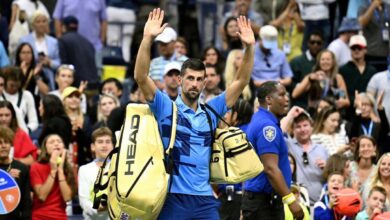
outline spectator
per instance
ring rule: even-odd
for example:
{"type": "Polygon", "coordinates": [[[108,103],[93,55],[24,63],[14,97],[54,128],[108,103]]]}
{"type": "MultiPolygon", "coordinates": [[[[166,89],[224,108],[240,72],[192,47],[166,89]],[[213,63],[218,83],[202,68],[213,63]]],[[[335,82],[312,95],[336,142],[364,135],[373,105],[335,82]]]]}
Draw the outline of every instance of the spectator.
{"type": "Polygon", "coordinates": [[[96,130],[92,133],[92,137],[91,150],[93,153],[95,158],[94,161],[80,167],[78,174],[78,192],[79,196],[80,204],[83,210],[83,216],[85,220],[105,220],[109,219],[107,211],[107,207],[100,206],[97,210],[92,208],[93,204],[93,201],[91,197],[91,191],[93,190],[95,181],[99,171],[99,169],[102,165],[104,160],[113,148],[112,132],[106,127],[101,127],[96,130]]]}
{"type": "Polygon", "coordinates": [[[75,181],[71,166],[68,161],[67,155],[67,151],[65,148],[64,143],[60,136],[52,134],[46,137],[42,143],[41,150],[38,160],[38,162],[32,163],[30,171],[30,181],[33,191],[32,219],[49,219],[66,220],[67,218],[65,210],[66,206],[66,202],[71,200],[75,191],[75,181]]]}
{"type": "Polygon", "coordinates": [[[304,37],[302,45],[302,50],[305,51],[306,49],[307,43],[309,39],[309,34],[315,30],[319,30],[323,33],[325,45],[326,47],[331,39],[331,34],[329,16],[329,4],[336,0],[320,0],[316,1],[308,0],[296,0],[299,6],[301,14],[301,18],[305,23],[304,37]]]}
{"type": "Polygon", "coordinates": [[[352,188],[361,193],[366,185],[369,185],[378,167],[375,165],[378,153],[376,142],[371,136],[361,135],[356,142],[356,147],[354,155],[354,160],[350,164],[350,168],[349,183],[352,187],[352,188]]]}
{"type": "Polygon", "coordinates": [[[261,39],[256,43],[255,50],[255,62],[252,74],[252,79],[256,87],[258,87],[263,83],[268,80],[279,81],[282,85],[287,86],[291,84],[293,74],[290,67],[288,63],[285,55],[282,51],[277,48],[277,40],[278,32],[275,27],[268,25],[262,27],[259,34],[261,39]]]}
{"type": "Polygon", "coordinates": [[[387,192],[384,188],[379,186],[374,186],[370,191],[367,200],[367,205],[365,209],[363,211],[359,212],[357,216],[356,215],[356,220],[375,219],[375,216],[383,212],[384,211],[384,207],[387,196],[387,192]]]}
{"type": "Polygon", "coordinates": [[[4,45],[0,40],[0,68],[2,68],[9,65],[10,64],[8,56],[6,51],[4,47],[4,45]]]}
{"type": "Polygon", "coordinates": [[[310,204],[314,205],[313,204],[320,199],[319,198],[322,187],[323,173],[323,169],[329,156],[327,151],[322,145],[316,144],[311,141],[312,129],[312,121],[310,115],[307,113],[301,113],[293,119],[292,126],[293,135],[294,139],[290,138],[286,140],[289,148],[289,152],[295,157],[297,161],[296,165],[297,175],[297,182],[307,187],[309,192],[310,200],[310,204]]]}
{"type": "MultiPolygon", "coordinates": [[[[208,64],[210,64],[216,66],[217,72],[221,74],[223,74],[225,70],[225,59],[217,48],[213,46],[208,46],[210,47],[206,47],[203,51],[202,59],[205,65],[208,64]]],[[[225,88],[223,84],[223,89],[225,88]]]]}
{"type": "Polygon", "coordinates": [[[0,101],[0,125],[11,129],[14,134],[14,138],[12,144],[13,148],[12,149],[13,151],[11,156],[17,160],[27,165],[31,165],[35,161],[37,157],[37,147],[33,143],[29,136],[26,132],[19,128],[16,118],[16,114],[13,106],[10,102],[6,101],[0,101]]]}
{"type": "Polygon", "coordinates": [[[104,80],[101,85],[100,94],[111,94],[115,96],[119,99],[120,99],[122,95],[123,87],[122,83],[117,79],[113,78],[109,78],[105,80],[104,80]]]}
{"type": "Polygon", "coordinates": [[[112,111],[114,109],[120,106],[119,100],[113,95],[109,93],[108,94],[104,94],[100,95],[99,104],[98,102],[97,117],[98,121],[95,124],[92,129],[93,131],[99,128],[108,126],[107,125],[107,122],[108,118],[112,111]]]}
{"type": "Polygon", "coordinates": [[[174,61],[182,63],[189,58],[185,56],[179,56],[175,50],[175,43],[177,38],[177,34],[175,30],[171,27],[167,27],[164,31],[155,38],[155,40],[158,44],[159,56],[151,60],[149,72],[150,77],[153,79],[159,89],[164,89],[163,79],[164,73],[164,69],[167,64],[174,61]]]}
{"type": "Polygon", "coordinates": [[[222,93],[222,91],[218,86],[221,80],[221,76],[220,74],[216,72],[216,67],[209,64],[204,66],[206,67],[206,80],[204,89],[199,99],[205,103],[209,101],[213,98],[217,96],[222,93]]]}
{"type": "Polygon", "coordinates": [[[179,94],[179,90],[180,84],[179,78],[181,66],[181,64],[177,62],[170,62],[172,63],[168,63],[165,67],[164,74],[164,92],[169,96],[172,101],[176,100],[176,99],[179,94]]]}
{"type": "Polygon", "coordinates": [[[1,151],[0,156],[0,169],[1,169],[7,172],[13,177],[17,184],[19,188],[21,197],[18,206],[11,212],[5,215],[0,215],[0,219],[3,220],[11,219],[16,220],[20,220],[31,219],[31,215],[32,209],[31,204],[30,189],[29,170],[28,166],[22,163],[17,160],[13,160],[11,153],[12,145],[14,138],[15,134],[11,129],[1,126],[0,129],[0,147],[1,151]]]}
{"type": "Polygon", "coordinates": [[[293,58],[302,54],[302,50],[301,50],[303,38],[304,23],[300,17],[299,9],[295,1],[290,1],[286,8],[280,16],[270,22],[270,24],[278,29],[278,43],[279,49],[283,50],[289,62],[293,58]]]}
{"type": "Polygon", "coordinates": [[[328,49],[334,53],[335,55],[338,66],[342,66],[349,62],[351,59],[351,52],[349,44],[350,40],[352,36],[358,34],[358,33],[361,29],[360,25],[357,19],[355,18],[350,18],[344,17],[340,27],[339,27],[338,31],[339,37],[333,41],[332,41],[328,47],[328,49]]]}
{"type": "MultiPolygon", "coordinates": [[[[293,72],[292,84],[290,86],[292,91],[303,79],[306,75],[312,72],[315,65],[317,56],[323,47],[324,41],[322,33],[317,31],[314,31],[310,33],[308,42],[307,43],[308,48],[305,53],[292,59],[290,63],[291,68],[293,72]]],[[[296,98],[292,97],[292,101],[293,105],[297,105],[306,108],[308,99],[307,94],[304,94],[300,97],[296,98]]]]}
{"type": "Polygon", "coordinates": [[[317,58],[316,64],[313,69],[313,72],[305,76],[301,82],[294,89],[292,93],[292,98],[298,98],[308,92],[309,93],[307,105],[309,109],[314,108],[317,106],[320,99],[327,96],[333,96],[337,100],[336,103],[337,108],[340,109],[348,107],[350,104],[347,91],[345,82],[342,76],[338,72],[338,67],[335,58],[334,54],[329,50],[325,50],[320,52],[317,58]]]}
{"type": "Polygon", "coordinates": [[[263,19],[263,24],[268,24],[273,20],[278,18],[283,12],[287,6],[290,1],[288,0],[268,1],[270,0],[257,0],[253,2],[254,9],[256,12],[260,13],[263,19]]]}
{"type": "Polygon", "coordinates": [[[42,119],[42,129],[41,133],[39,137],[39,144],[42,145],[44,138],[51,134],[56,134],[60,136],[64,143],[67,148],[71,142],[72,132],[72,126],[70,120],[66,114],[61,100],[57,96],[53,95],[47,95],[43,97],[39,107],[39,113],[42,119]]]}
{"type": "Polygon", "coordinates": [[[220,32],[222,41],[222,48],[223,53],[227,54],[233,49],[242,49],[242,45],[238,35],[237,36],[238,29],[237,18],[235,17],[230,17],[226,19],[226,20],[223,27],[223,31],[220,32]]]}
{"type": "Polygon", "coordinates": [[[33,16],[36,11],[41,11],[48,19],[50,16],[47,9],[43,3],[39,0],[16,0],[12,2],[12,12],[10,24],[9,28],[12,29],[17,19],[20,19],[16,16],[23,12],[26,14],[26,18],[24,19],[28,20],[33,16]]]}
{"type": "Polygon", "coordinates": [[[76,1],[57,0],[56,6],[53,15],[54,20],[55,24],[55,29],[56,37],[59,38],[62,36],[62,26],[66,24],[62,21],[68,16],[73,16],[77,18],[79,24],[78,32],[87,39],[90,43],[94,45],[95,50],[98,54],[102,49],[103,45],[106,41],[107,25],[107,21],[106,4],[104,0],[93,1],[74,0],[76,1]]]}
{"type": "Polygon", "coordinates": [[[178,37],[175,43],[175,52],[179,55],[183,56],[187,56],[188,44],[185,38],[183,37],[178,37]]]}
{"type": "Polygon", "coordinates": [[[314,123],[313,134],[311,138],[314,144],[320,144],[326,148],[330,156],[336,153],[343,153],[349,150],[348,139],[343,129],[340,129],[340,124],[341,118],[340,114],[336,108],[332,107],[328,107],[323,109],[318,116],[314,123]]]}
{"type": "MultiPolygon", "coordinates": [[[[74,81],[74,77],[75,69],[73,65],[63,64],[64,65],[60,65],[56,72],[55,80],[59,89],[51,91],[48,93],[56,96],[61,99],[62,94],[65,88],[66,88],[73,85],[74,81]]],[[[85,113],[87,112],[87,99],[84,93],[81,96],[81,104],[82,112],[85,113]]],[[[80,84],[79,89],[83,89],[86,85],[87,81],[81,81],[80,84]]]]}
{"type": "MultiPolygon", "coordinates": [[[[370,79],[372,78],[377,71],[376,71],[375,67],[365,62],[365,57],[367,50],[366,48],[367,44],[365,38],[361,35],[355,35],[351,37],[349,45],[351,49],[351,54],[352,60],[340,68],[340,73],[343,77],[347,84],[346,83],[348,94],[350,99],[350,103],[355,103],[355,91],[360,93],[365,92],[370,79]]],[[[347,119],[351,119],[351,117],[354,113],[354,106],[350,105],[346,115],[347,119]]]]}
{"type": "Polygon", "coordinates": [[[59,39],[59,44],[60,54],[61,60],[63,64],[72,64],[74,67],[74,85],[79,86],[82,81],[86,81],[89,83],[90,87],[98,84],[99,80],[95,59],[95,51],[92,43],[91,43],[84,37],[77,32],[78,28],[78,19],[72,16],[68,16],[63,19],[62,22],[64,26],[64,31],[63,35],[59,39]]]}
{"type": "Polygon", "coordinates": [[[6,80],[5,83],[5,90],[2,95],[3,100],[8,100],[16,107],[21,110],[22,116],[26,123],[29,133],[33,131],[38,128],[38,118],[34,98],[32,94],[28,91],[22,89],[23,74],[20,68],[16,67],[9,67],[3,70],[6,80]]]}
{"type": "Polygon", "coordinates": [[[330,155],[323,170],[323,176],[325,180],[327,180],[331,173],[336,172],[341,173],[346,181],[349,177],[350,171],[350,161],[347,157],[342,154],[332,154],[334,155],[330,155]]]}
{"type": "MultiPolygon", "coordinates": [[[[238,69],[242,63],[243,54],[243,50],[235,49],[230,51],[227,58],[224,76],[225,82],[225,86],[226,88],[231,85],[232,82],[236,75],[238,69]]],[[[245,100],[249,101],[254,99],[254,94],[252,97],[252,92],[249,84],[244,89],[242,93],[242,96],[245,100]]]]}
{"type": "Polygon", "coordinates": [[[389,17],[390,9],[390,5],[386,1],[376,0],[371,1],[365,1],[363,6],[359,10],[359,17],[358,17],[360,25],[363,27],[363,34],[367,41],[367,53],[366,58],[367,62],[375,66],[378,71],[387,70],[387,65],[386,61],[389,53],[389,33],[390,15],[389,17]]]}

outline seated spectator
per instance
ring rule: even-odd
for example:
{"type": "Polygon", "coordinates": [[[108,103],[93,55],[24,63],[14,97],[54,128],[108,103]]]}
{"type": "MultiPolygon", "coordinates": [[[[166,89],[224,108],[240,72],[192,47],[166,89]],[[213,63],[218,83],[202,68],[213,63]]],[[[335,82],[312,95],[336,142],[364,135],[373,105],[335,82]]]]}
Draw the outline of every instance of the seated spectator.
{"type": "Polygon", "coordinates": [[[0,68],[2,68],[9,65],[10,63],[7,53],[4,47],[4,45],[0,40],[0,68]]]}
{"type": "MultiPolygon", "coordinates": [[[[221,74],[223,74],[225,70],[225,59],[217,48],[213,46],[208,46],[210,47],[206,47],[203,51],[202,60],[206,66],[206,64],[210,64],[216,66],[217,72],[221,74]]],[[[223,89],[225,88],[223,87],[222,87],[223,89]]]]}
{"type": "Polygon", "coordinates": [[[226,19],[226,20],[223,27],[223,31],[221,33],[220,31],[222,42],[222,48],[221,48],[224,54],[228,54],[232,49],[242,49],[243,47],[238,35],[237,34],[239,30],[238,28],[237,19],[236,17],[230,17],[226,19]]]}
{"type": "Polygon", "coordinates": [[[9,213],[4,215],[0,215],[0,219],[3,220],[9,219],[16,220],[20,220],[31,219],[31,214],[32,210],[30,192],[31,194],[29,175],[29,170],[28,166],[22,163],[17,160],[13,160],[11,154],[12,144],[14,140],[14,132],[9,128],[3,127],[5,126],[0,126],[0,169],[1,169],[7,172],[13,177],[17,184],[19,188],[21,197],[18,206],[13,211],[9,213]]]}
{"type": "Polygon", "coordinates": [[[72,140],[70,148],[73,152],[73,156],[72,160],[74,164],[73,165],[74,170],[77,172],[78,166],[86,164],[92,160],[89,147],[90,143],[90,135],[92,131],[91,125],[88,116],[83,114],[81,110],[80,100],[81,94],[77,88],[73,87],[66,87],[62,94],[62,101],[64,106],[65,112],[69,118],[72,126],[72,140]]]}
{"type": "Polygon", "coordinates": [[[209,64],[207,64],[205,65],[206,69],[206,79],[205,86],[199,98],[200,98],[201,102],[202,100],[205,104],[207,102],[216,96],[223,92],[218,86],[221,80],[221,75],[218,73],[217,72],[215,67],[209,64]]]}
{"type": "Polygon", "coordinates": [[[71,200],[75,192],[75,181],[73,172],[71,166],[68,161],[67,151],[65,148],[64,143],[60,136],[52,134],[46,137],[42,143],[41,150],[38,160],[38,162],[32,163],[30,171],[30,181],[33,192],[32,219],[49,219],[66,220],[67,218],[65,210],[66,208],[66,202],[71,200]]]}
{"type": "Polygon", "coordinates": [[[322,110],[314,123],[313,134],[311,138],[314,144],[320,144],[326,148],[330,156],[336,153],[344,153],[349,150],[348,139],[343,129],[340,129],[340,118],[341,116],[338,110],[333,107],[329,107],[322,110]]]}
{"type": "Polygon", "coordinates": [[[93,204],[93,198],[91,198],[91,191],[93,191],[95,181],[98,174],[99,169],[102,165],[104,160],[113,148],[112,132],[106,127],[101,127],[96,130],[92,133],[92,137],[91,150],[93,152],[95,159],[91,162],[80,167],[78,174],[78,192],[80,203],[80,205],[83,210],[83,216],[85,220],[97,220],[102,219],[106,220],[109,219],[107,211],[107,207],[101,205],[97,210],[92,208],[93,204]]]}
{"type": "Polygon", "coordinates": [[[100,94],[111,94],[115,96],[119,99],[121,98],[123,89],[123,85],[122,84],[118,79],[114,78],[109,78],[105,80],[104,80],[101,85],[100,94]]]}
{"type": "Polygon", "coordinates": [[[374,139],[378,145],[378,152],[382,153],[386,152],[387,147],[386,142],[387,136],[389,132],[389,126],[385,110],[382,104],[384,93],[379,98],[377,104],[371,94],[365,93],[356,94],[355,102],[357,111],[353,113],[351,129],[348,135],[351,140],[358,137],[362,135],[366,135],[374,138],[374,139]],[[379,120],[376,114],[377,111],[379,115],[379,120]],[[375,111],[375,105],[377,108],[375,111]]]}
{"type": "Polygon", "coordinates": [[[176,100],[177,96],[179,95],[180,84],[179,77],[180,76],[181,64],[177,62],[171,62],[165,66],[164,75],[164,90],[163,90],[172,100],[176,100]]]}
{"type": "MultiPolygon", "coordinates": [[[[371,78],[375,75],[376,71],[375,67],[369,64],[365,60],[365,56],[367,52],[366,46],[367,44],[364,36],[360,35],[353,35],[350,40],[349,46],[351,49],[351,54],[352,60],[340,68],[339,72],[343,77],[345,82],[349,82],[346,85],[350,101],[350,103],[355,103],[355,91],[361,92],[365,92],[368,84],[371,78]]],[[[354,105],[350,105],[346,115],[349,121],[353,115],[355,111],[354,105]]]]}
{"type": "Polygon", "coordinates": [[[307,103],[308,109],[314,108],[317,106],[320,99],[326,96],[333,96],[336,100],[336,105],[337,109],[347,108],[350,104],[346,87],[346,84],[343,78],[338,72],[338,67],[333,53],[328,50],[323,50],[317,57],[317,61],[314,67],[313,72],[305,76],[301,82],[297,84],[292,93],[292,98],[297,98],[307,93],[309,94],[307,103]]]}
{"type": "Polygon", "coordinates": [[[260,38],[255,47],[255,51],[254,64],[252,74],[252,79],[256,88],[266,81],[279,81],[282,85],[287,86],[291,84],[292,80],[293,74],[290,67],[288,63],[285,55],[282,51],[278,49],[278,41],[277,43],[278,32],[275,27],[268,25],[262,27],[259,34],[260,38]]]}
{"type": "Polygon", "coordinates": [[[375,216],[383,212],[385,203],[387,197],[387,193],[385,189],[379,186],[374,186],[370,191],[368,196],[366,208],[362,211],[358,213],[355,220],[359,220],[374,219],[375,216]]]}
{"type": "MultiPolygon", "coordinates": [[[[229,52],[226,62],[225,73],[224,72],[225,88],[226,88],[231,85],[242,62],[243,56],[243,51],[238,49],[234,49],[229,52]]],[[[254,99],[254,94],[252,97],[252,92],[250,87],[248,84],[244,89],[242,93],[242,97],[246,100],[249,101],[254,99]]]]}
{"type": "MultiPolygon", "coordinates": [[[[297,84],[301,82],[306,75],[312,72],[315,65],[317,56],[323,47],[324,41],[322,33],[317,31],[312,31],[309,36],[309,40],[307,44],[308,49],[301,55],[294,58],[290,61],[290,65],[293,72],[292,84],[290,85],[291,91],[295,88],[297,84]]],[[[308,101],[307,93],[297,98],[292,98],[292,105],[297,105],[304,108],[307,108],[307,99],[308,101]]]]}
{"type": "Polygon", "coordinates": [[[357,34],[361,30],[361,26],[356,18],[350,18],[344,17],[340,26],[338,30],[339,37],[333,41],[329,44],[328,49],[333,52],[336,58],[336,61],[338,66],[342,66],[349,62],[351,59],[351,52],[349,44],[350,40],[352,36],[357,34]]]}
{"type": "Polygon", "coordinates": [[[36,11],[30,19],[33,27],[33,32],[26,36],[20,39],[21,42],[29,43],[33,49],[34,53],[34,57],[37,62],[41,63],[43,67],[47,67],[55,70],[59,66],[61,62],[59,54],[59,50],[58,43],[57,39],[48,35],[47,34],[48,27],[49,21],[49,17],[44,13],[40,11],[36,11]]]}
{"type": "Polygon", "coordinates": [[[352,188],[359,192],[362,192],[365,186],[370,184],[370,182],[375,174],[376,170],[377,170],[377,166],[375,165],[378,153],[377,154],[378,149],[375,140],[371,137],[362,135],[358,139],[356,143],[356,147],[354,155],[354,160],[350,164],[350,170],[351,172],[349,176],[349,183],[352,188]]]}
{"type": "Polygon", "coordinates": [[[61,100],[57,96],[53,95],[47,95],[43,97],[39,107],[39,113],[42,119],[42,130],[40,134],[38,144],[42,145],[44,138],[51,134],[55,134],[59,135],[62,139],[66,147],[68,148],[71,142],[72,138],[72,125],[67,115],[66,115],[64,107],[61,100]]]}
{"type": "Polygon", "coordinates": [[[36,107],[33,95],[28,91],[22,89],[22,84],[24,77],[21,69],[17,67],[10,67],[3,69],[3,71],[6,80],[5,83],[5,90],[3,91],[2,98],[3,100],[7,100],[20,110],[22,114],[22,117],[25,121],[28,127],[29,133],[33,131],[38,128],[38,118],[36,110],[36,107]]]}
{"type": "MultiPolygon", "coordinates": [[[[342,173],[343,176],[345,180],[345,185],[348,182],[346,181],[349,177],[350,171],[350,161],[345,155],[341,154],[332,154],[334,155],[330,155],[326,162],[325,166],[323,170],[323,176],[325,180],[328,179],[329,175],[334,172],[337,172],[342,173]]],[[[324,192],[324,188],[322,192],[321,194],[325,193],[324,192]]]]}
{"type": "Polygon", "coordinates": [[[16,118],[16,114],[13,106],[10,102],[6,101],[0,101],[0,125],[9,128],[14,132],[13,147],[13,158],[27,165],[31,165],[37,157],[37,147],[33,143],[31,139],[27,133],[18,127],[18,124],[16,118]]]}
{"type": "Polygon", "coordinates": [[[96,122],[92,129],[93,130],[95,130],[102,127],[106,127],[108,118],[112,111],[114,109],[120,106],[119,100],[113,95],[109,93],[110,94],[104,94],[100,95],[100,97],[98,105],[97,114],[98,122],[96,122]]]}
{"type": "MultiPolygon", "coordinates": [[[[73,85],[74,81],[74,74],[75,70],[73,65],[72,65],[62,64],[64,65],[60,65],[56,72],[55,80],[59,89],[51,91],[48,93],[51,94],[55,95],[59,98],[61,99],[62,91],[63,93],[64,89],[68,87],[73,85]]],[[[84,93],[81,96],[81,104],[83,113],[87,113],[87,99],[84,93]]],[[[81,87],[85,86],[87,82],[83,81],[79,83],[81,87]]]]}
{"type": "Polygon", "coordinates": [[[187,56],[188,48],[188,44],[185,38],[183,37],[178,37],[175,43],[175,52],[179,55],[183,56],[187,56]]]}
{"type": "Polygon", "coordinates": [[[290,61],[295,57],[302,54],[302,50],[301,50],[303,38],[304,25],[305,25],[300,16],[299,9],[295,1],[290,1],[288,5],[280,15],[280,16],[270,22],[270,24],[278,29],[278,44],[279,48],[284,52],[287,57],[287,60],[290,61]]]}

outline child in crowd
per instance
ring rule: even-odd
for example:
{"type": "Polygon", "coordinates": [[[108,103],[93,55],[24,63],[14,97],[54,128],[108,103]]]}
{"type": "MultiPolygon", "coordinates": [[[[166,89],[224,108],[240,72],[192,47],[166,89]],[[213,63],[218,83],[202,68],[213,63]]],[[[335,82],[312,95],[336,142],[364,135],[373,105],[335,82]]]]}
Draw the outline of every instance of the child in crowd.
{"type": "Polygon", "coordinates": [[[95,130],[92,134],[92,139],[91,150],[95,156],[94,161],[80,167],[78,175],[78,192],[79,196],[80,204],[83,210],[83,215],[85,220],[109,220],[108,214],[105,207],[100,206],[97,210],[92,208],[93,204],[93,197],[90,195],[93,190],[95,180],[98,174],[99,169],[102,165],[104,160],[113,148],[112,134],[111,130],[106,127],[102,127],[95,130]]]}
{"type": "Polygon", "coordinates": [[[385,189],[382,187],[378,186],[374,186],[370,191],[368,198],[366,202],[366,209],[358,213],[356,220],[371,220],[377,215],[383,212],[384,205],[386,198],[387,194],[385,189]]]}

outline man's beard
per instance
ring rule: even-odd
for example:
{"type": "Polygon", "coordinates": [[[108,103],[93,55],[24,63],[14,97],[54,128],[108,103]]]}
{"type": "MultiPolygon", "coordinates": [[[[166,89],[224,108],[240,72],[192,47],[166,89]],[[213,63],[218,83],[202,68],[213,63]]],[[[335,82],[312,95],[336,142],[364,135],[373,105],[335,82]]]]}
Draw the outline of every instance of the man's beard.
{"type": "Polygon", "coordinates": [[[200,95],[200,92],[196,91],[197,93],[196,95],[192,95],[191,92],[196,90],[190,90],[186,92],[183,91],[183,95],[190,101],[193,102],[198,100],[200,95]]]}

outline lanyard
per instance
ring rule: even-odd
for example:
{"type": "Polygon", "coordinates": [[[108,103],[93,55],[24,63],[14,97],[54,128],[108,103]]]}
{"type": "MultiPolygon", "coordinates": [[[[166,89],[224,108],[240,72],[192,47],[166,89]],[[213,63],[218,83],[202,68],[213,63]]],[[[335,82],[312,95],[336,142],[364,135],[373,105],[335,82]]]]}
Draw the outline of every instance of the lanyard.
{"type": "Polygon", "coordinates": [[[362,123],[361,127],[363,131],[364,135],[373,136],[371,135],[372,133],[373,126],[373,122],[371,119],[368,130],[367,129],[362,123]]]}
{"type": "Polygon", "coordinates": [[[376,20],[380,23],[381,23],[381,27],[382,29],[386,27],[388,28],[389,23],[388,23],[390,19],[389,16],[386,5],[384,3],[383,8],[383,16],[379,16],[381,15],[380,14],[378,9],[375,9],[374,14],[376,20]],[[381,17],[382,17],[382,21],[381,18],[381,17]]]}
{"type": "Polygon", "coordinates": [[[286,40],[285,35],[286,32],[284,28],[284,25],[283,27],[281,33],[282,31],[283,42],[289,42],[291,39],[292,33],[294,28],[294,24],[295,23],[291,22],[288,32],[288,36],[286,40]]]}

